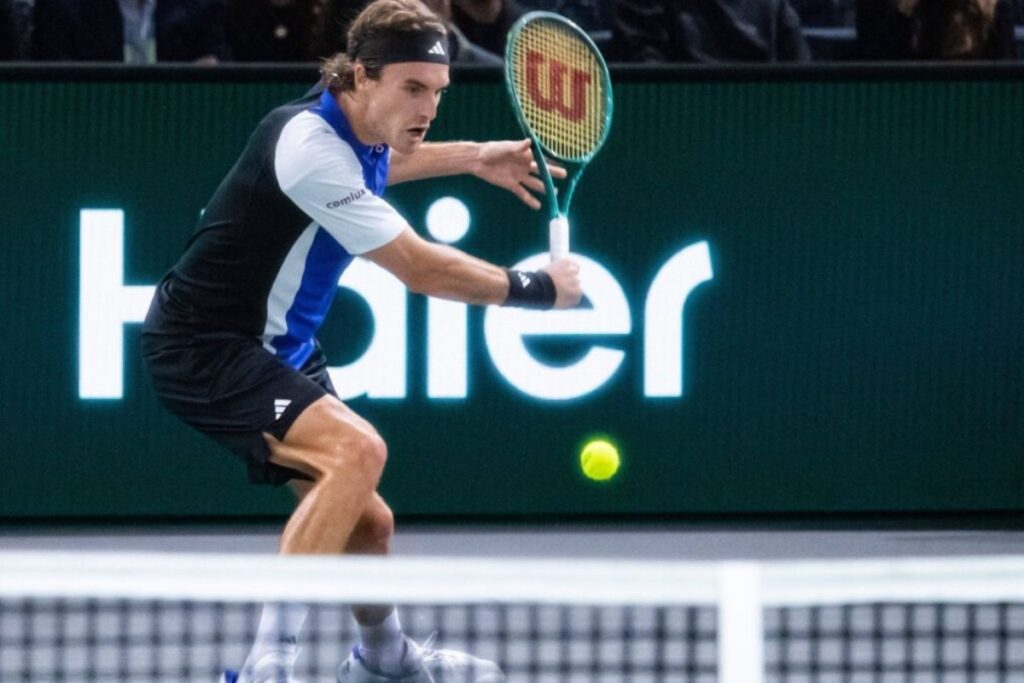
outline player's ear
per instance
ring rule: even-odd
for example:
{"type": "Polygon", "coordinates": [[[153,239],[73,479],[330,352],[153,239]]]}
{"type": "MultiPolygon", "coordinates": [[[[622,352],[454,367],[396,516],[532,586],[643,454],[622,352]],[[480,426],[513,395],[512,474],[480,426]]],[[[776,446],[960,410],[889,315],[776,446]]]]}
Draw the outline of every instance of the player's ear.
{"type": "Polygon", "coordinates": [[[366,86],[369,80],[364,64],[360,61],[356,61],[353,66],[354,85],[358,89],[366,86]]]}

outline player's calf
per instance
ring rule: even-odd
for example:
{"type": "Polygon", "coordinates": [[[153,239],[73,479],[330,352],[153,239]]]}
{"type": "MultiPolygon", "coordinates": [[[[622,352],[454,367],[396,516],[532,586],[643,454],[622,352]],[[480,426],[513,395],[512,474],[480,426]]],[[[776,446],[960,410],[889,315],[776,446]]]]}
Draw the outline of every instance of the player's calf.
{"type": "Polygon", "coordinates": [[[394,517],[392,511],[378,494],[374,494],[370,503],[363,512],[353,531],[345,548],[345,553],[358,554],[388,554],[390,541],[394,534],[394,517]]]}

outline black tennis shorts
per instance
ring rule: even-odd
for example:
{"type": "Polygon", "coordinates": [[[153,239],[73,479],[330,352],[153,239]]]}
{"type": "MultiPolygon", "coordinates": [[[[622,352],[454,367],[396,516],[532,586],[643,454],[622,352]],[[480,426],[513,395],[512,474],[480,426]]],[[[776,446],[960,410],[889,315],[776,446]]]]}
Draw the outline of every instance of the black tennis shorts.
{"type": "Polygon", "coordinates": [[[293,369],[264,348],[258,339],[228,332],[200,332],[167,322],[155,302],[147,316],[142,335],[142,353],[157,395],[166,408],[190,426],[227,447],[247,464],[249,482],[256,484],[280,485],[291,479],[309,479],[304,473],[270,463],[270,449],[262,436],[265,432],[282,441],[295,419],[311,404],[325,395],[337,395],[328,375],[326,359],[319,347],[299,370],[293,369]]]}

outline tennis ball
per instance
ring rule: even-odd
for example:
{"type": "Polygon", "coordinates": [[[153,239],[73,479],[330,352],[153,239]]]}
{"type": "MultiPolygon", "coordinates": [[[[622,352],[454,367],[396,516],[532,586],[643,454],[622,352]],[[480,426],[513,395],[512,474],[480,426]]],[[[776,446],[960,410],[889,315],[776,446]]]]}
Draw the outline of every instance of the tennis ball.
{"type": "Polygon", "coordinates": [[[593,440],[586,444],[581,453],[580,458],[581,469],[588,478],[597,481],[604,481],[613,477],[619,469],[620,463],[620,457],[618,451],[614,445],[604,440],[593,440]]]}

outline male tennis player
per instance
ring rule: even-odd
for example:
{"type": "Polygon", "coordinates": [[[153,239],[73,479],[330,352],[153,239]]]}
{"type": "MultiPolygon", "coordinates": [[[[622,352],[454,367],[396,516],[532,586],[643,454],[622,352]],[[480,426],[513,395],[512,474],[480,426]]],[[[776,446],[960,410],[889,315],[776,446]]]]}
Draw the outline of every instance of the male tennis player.
{"type": "MultiPolygon", "coordinates": [[[[315,333],[332,301],[340,274],[356,255],[387,269],[415,292],[472,303],[535,307],[571,307],[582,298],[576,263],[562,259],[533,274],[510,271],[420,238],[381,196],[387,184],[467,172],[512,191],[535,209],[540,203],[527,190],[541,190],[527,141],[422,145],[449,78],[444,24],[416,0],[376,0],[357,17],[349,30],[347,51],[322,65],[322,90],[271,112],[258,126],[239,160],[213,195],[182,258],[159,284],[143,330],[143,350],[157,393],[165,405],[188,424],[224,444],[246,461],[251,482],[277,484],[291,480],[300,500],[284,530],[279,549],[287,554],[386,553],[393,530],[392,512],[375,491],[386,459],[386,446],[376,429],[337,399],[315,333]]],[[[361,640],[337,674],[342,683],[455,681],[485,683],[505,680],[497,665],[464,654],[421,647],[403,635],[398,615],[392,607],[370,606],[354,609],[361,640]]],[[[239,672],[226,672],[222,680],[231,683],[290,683],[297,637],[307,612],[301,605],[267,605],[253,649],[239,672]]]]}

